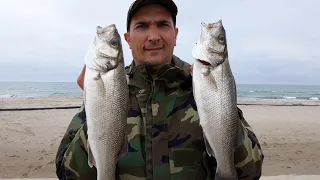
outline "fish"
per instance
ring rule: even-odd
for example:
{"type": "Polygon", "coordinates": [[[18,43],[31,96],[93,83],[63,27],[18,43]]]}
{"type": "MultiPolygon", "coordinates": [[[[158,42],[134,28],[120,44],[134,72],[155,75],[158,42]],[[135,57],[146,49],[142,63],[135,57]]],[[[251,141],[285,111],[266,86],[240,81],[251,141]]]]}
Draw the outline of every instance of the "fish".
{"type": "Polygon", "coordinates": [[[217,163],[217,166],[215,170],[215,180],[234,180],[238,179],[234,161],[234,154],[235,150],[241,143],[244,137],[243,129],[238,115],[236,87],[235,80],[229,63],[227,43],[226,32],[221,19],[215,22],[209,23],[201,22],[200,34],[195,44],[192,49],[192,56],[194,59],[192,70],[192,75],[193,93],[199,116],[199,123],[202,128],[206,150],[208,155],[215,158],[217,163]]]}
{"type": "Polygon", "coordinates": [[[86,67],[84,79],[84,104],[87,121],[87,134],[88,164],[91,168],[95,166],[97,170],[97,180],[114,180],[116,177],[116,165],[119,158],[127,152],[126,123],[128,107],[128,97],[129,93],[127,83],[127,78],[125,72],[125,64],[123,54],[121,38],[115,24],[111,24],[105,27],[97,26],[95,35],[92,42],[89,47],[85,56],[85,67],[86,67]]]}

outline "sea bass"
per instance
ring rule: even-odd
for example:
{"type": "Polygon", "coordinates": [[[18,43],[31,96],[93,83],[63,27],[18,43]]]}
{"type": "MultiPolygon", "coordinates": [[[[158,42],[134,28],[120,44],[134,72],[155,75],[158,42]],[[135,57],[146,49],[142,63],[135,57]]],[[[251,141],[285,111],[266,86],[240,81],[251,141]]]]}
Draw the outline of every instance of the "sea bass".
{"type": "Polygon", "coordinates": [[[114,180],[116,176],[116,167],[117,161],[125,148],[126,141],[125,134],[128,100],[128,91],[127,80],[124,69],[125,70],[121,40],[120,36],[115,25],[112,24],[104,28],[97,26],[94,40],[85,57],[86,68],[84,82],[84,98],[87,121],[87,130],[88,138],[87,142],[88,152],[88,163],[90,167],[96,166],[97,170],[97,180],[114,180]]]}
{"type": "Polygon", "coordinates": [[[236,170],[234,164],[234,152],[244,136],[242,127],[238,116],[237,105],[236,87],[234,78],[229,64],[227,47],[226,34],[225,30],[222,24],[222,19],[214,23],[201,23],[201,32],[196,44],[192,50],[192,55],[195,59],[192,72],[193,76],[193,91],[196,104],[198,108],[199,117],[204,136],[207,152],[210,156],[214,156],[217,162],[217,166],[215,180],[233,180],[238,179],[236,170]]]}

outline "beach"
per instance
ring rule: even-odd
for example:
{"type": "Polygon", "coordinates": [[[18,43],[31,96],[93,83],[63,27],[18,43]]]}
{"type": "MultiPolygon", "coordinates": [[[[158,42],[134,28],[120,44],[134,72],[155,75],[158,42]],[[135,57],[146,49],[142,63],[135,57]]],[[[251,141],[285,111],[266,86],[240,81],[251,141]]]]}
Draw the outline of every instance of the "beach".
{"type": "MultiPolygon", "coordinates": [[[[60,96],[55,97],[19,98],[0,98],[0,179],[27,178],[52,178],[56,179],[55,172],[55,165],[54,161],[57,149],[62,137],[74,114],[79,110],[78,106],[82,104],[82,97],[70,96],[60,96]],[[44,110],[20,110],[23,108],[44,108],[44,110]],[[1,109],[15,109],[15,111],[1,111],[1,109]],[[63,109],[63,107],[74,107],[70,109],[63,109]],[[57,107],[62,109],[49,109],[53,107],[57,107]]],[[[263,168],[262,179],[268,180],[275,179],[320,179],[320,167],[320,101],[284,100],[240,100],[238,107],[241,108],[247,121],[251,125],[261,144],[265,157],[263,168]]]]}

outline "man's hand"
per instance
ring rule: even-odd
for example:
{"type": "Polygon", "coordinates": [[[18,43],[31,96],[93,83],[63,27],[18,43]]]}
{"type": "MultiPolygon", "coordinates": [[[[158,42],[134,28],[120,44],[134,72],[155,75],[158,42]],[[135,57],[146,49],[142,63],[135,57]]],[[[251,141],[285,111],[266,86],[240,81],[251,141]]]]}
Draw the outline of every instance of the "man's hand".
{"type": "Polygon", "coordinates": [[[190,69],[190,73],[192,77],[193,68],[193,64],[191,64],[190,69]]]}
{"type": "Polygon", "coordinates": [[[84,79],[86,67],[86,65],[84,65],[84,66],[79,76],[78,75],[77,83],[82,90],[83,90],[84,84],[84,79]]]}

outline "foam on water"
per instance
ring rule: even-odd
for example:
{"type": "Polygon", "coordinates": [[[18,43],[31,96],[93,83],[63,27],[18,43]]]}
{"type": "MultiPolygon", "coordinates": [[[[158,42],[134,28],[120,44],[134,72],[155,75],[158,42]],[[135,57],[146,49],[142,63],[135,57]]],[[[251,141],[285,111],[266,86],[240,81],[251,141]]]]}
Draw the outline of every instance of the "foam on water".
{"type": "Polygon", "coordinates": [[[311,97],[310,100],[319,100],[319,98],[317,97],[311,97]]]}
{"type": "Polygon", "coordinates": [[[283,96],[284,99],[297,99],[297,97],[295,97],[283,96]]]}
{"type": "Polygon", "coordinates": [[[320,86],[318,85],[259,85],[241,84],[237,84],[237,90],[238,98],[241,99],[274,99],[295,100],[319,100],[320,96],[320,86]]]}
{"type": "Polygon", "coordinates": [[[18,97],[16,95],[6,94],[0,94],[0,98],[9,98],[18,97]]]}

